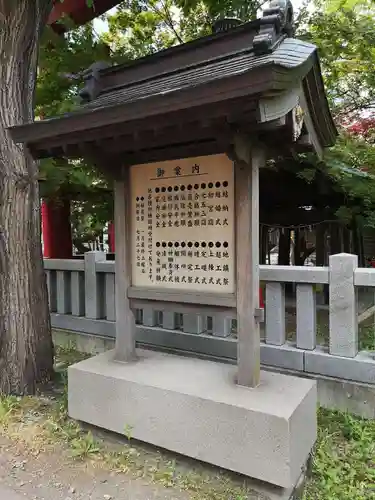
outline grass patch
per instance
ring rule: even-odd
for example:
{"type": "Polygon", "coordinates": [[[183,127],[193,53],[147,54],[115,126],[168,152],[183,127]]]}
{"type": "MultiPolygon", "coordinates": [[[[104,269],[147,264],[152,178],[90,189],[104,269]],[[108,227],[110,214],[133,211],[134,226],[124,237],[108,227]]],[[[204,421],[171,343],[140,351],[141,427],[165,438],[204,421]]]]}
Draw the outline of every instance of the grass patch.
{"type": "MultiPolygon", "coordinates": [[[[375,330],[373,325],[364,324],[359,326],[359,350],[372,351],[374,351],[375,347],[375,330]]],[[[371,318],[371,323],[373,320],[373,318],[371,318]]]]}
{"type": "Polygon", "coordinates": [[[62,369],[66,368],[69,365],[88,358],[91,356],[90,354],[79,352],[75,343],[70,341],[67,345],[63,346],[55,345],[55,364],[62,369]]]}
{"type": "Polygon", "coordinates": [[[375,499],[375,421],[358,418],[346,413],[321,409],[318,413],[319,434],[313,461],[313,471],[312,476],[308,481],[303,500],[366,500],[375,499]]]}

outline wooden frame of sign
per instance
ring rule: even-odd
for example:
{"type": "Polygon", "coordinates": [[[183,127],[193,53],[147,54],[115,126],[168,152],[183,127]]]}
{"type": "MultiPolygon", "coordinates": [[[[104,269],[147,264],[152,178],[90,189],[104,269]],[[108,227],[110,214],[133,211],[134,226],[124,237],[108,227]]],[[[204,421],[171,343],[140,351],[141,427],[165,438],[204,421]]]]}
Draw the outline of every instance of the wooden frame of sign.
{"type": "Polygon", "coordinates": [[[259,302],[259,169],[265,160],[265,155],[261,146],[252,147],[246,138],[235,136],[233,150],[229,155],[221,154],[131,166],[124,171],[123,180],[116,181],[115,194],[116,254],[116,360],[128,362],[135,359],[135,322],[133,311],[135,307],[161,304],[173,311],[176,303],[187,311],[196,310],[198,305],[206,311],[226,310],[237,314],[238,330],[238,384],[253,387],[259,383],[260,361],[259,302]]]}

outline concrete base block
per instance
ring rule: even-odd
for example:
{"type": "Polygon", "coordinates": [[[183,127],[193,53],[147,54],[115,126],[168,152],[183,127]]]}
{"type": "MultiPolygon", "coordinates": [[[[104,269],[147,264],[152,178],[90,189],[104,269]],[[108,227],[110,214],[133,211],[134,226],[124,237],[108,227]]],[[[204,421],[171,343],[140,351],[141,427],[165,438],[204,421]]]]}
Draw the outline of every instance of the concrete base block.
{"type": "Polygon", "coordinates": [[[109,351],[69,367],[69,413],[71,417],[121,434],[130,426],[133,438],[230,470],[285,488],[291,488],[296,484],[316,439],[316,383],[310,380],[262,371],[260,387],[249,389],[235,384],[236,367],[231,365],[161,353],[139,350],[139,361],[127,365],[113,361],[114,351],[109,351]]]}

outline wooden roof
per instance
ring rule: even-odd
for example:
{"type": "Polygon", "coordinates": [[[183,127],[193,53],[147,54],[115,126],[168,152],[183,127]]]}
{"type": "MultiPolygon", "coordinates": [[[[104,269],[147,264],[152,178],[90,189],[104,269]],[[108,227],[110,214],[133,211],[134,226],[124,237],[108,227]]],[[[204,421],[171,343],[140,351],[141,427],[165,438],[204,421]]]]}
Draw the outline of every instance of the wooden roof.
{"type": "Polygon", "coordinates": [[[50,156],[85,157],[93,159],[104,169],[109,158],[120,159],[122,164],[132,164],[227,151],[233,132],[261,134],[280,150],[291,145],[313,149],[318,152],[335,142],[336,133],[325,95],[316,46],[291,37],[291,3],[272,1],[273,8],[265,11],[263,18],[237,26],[226,32],[216,26],[216,33],[126,64],[110,67],[102,63],[94,64],[86,73],[84,89],[80,93],[84,103],[77,111],[58,117],[10,128],[10,132],[15,142],[26,144],[36,159],[50,156]],[[296,108],[303,110],[303,124],[299,126],[298,137],[292,137],[295,132],[296,108]]]}

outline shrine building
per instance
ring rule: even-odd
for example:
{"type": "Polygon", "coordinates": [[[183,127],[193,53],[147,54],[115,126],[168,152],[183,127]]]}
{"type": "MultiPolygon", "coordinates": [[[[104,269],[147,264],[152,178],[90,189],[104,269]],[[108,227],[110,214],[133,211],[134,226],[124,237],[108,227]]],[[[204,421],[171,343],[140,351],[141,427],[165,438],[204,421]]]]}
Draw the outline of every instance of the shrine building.
{"type": "MultiPolygon", "coordinates": [[[[259,305],[259,178],[268,161],[308,151],[320,158],[325,148],[334,145],[337,133],[327,103],[316,46],[294,38],[293,9],[290,1],[273,0],[260,19],[245,23],[230,18],[215,22],[212,34],[115,67],[99,61],[86,70],[80,109],[57,117],[13,127],[8,131],[15,142],[26,146],[35,158],[85,158],[114,181],[116,243],[115,272],[116,312],[116,349],[69,367],[69,414],[76,419],[123,434],[125,425],[130,425],[135,438],[274,485],[283,499],[297,484],[316,440],[316,381],[260,370],[260,328],[263,312],[259,305]],[[186,313],[203,309],[223,315],[234,312],[237,319],[237,366],[171,354],[136,349],[134,309],[142,303],[163,311],[173,311],[176,304],[186,313]]],[[[286,186],[273,186],[281,192],[286,186]]]]}

